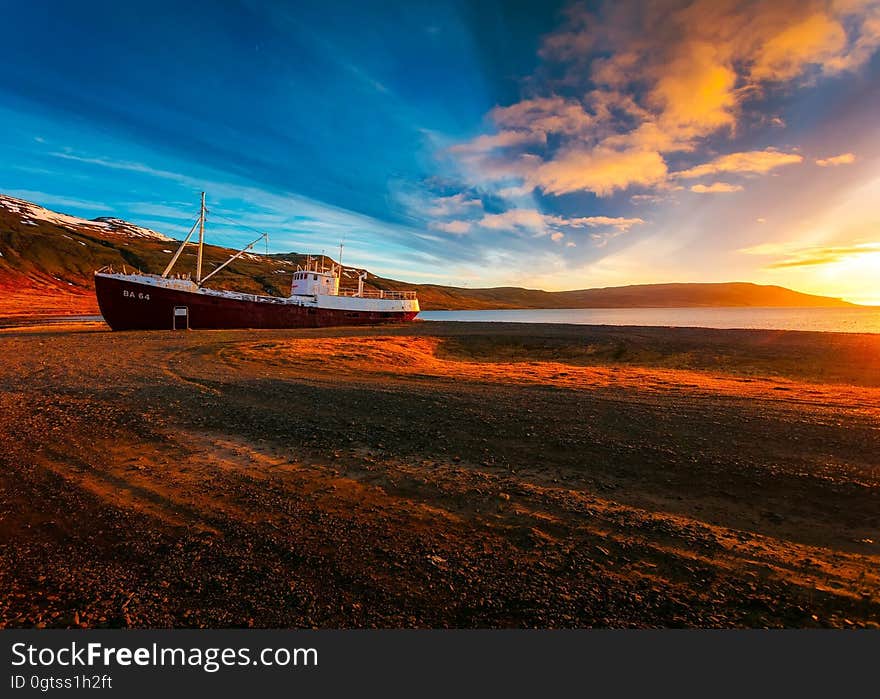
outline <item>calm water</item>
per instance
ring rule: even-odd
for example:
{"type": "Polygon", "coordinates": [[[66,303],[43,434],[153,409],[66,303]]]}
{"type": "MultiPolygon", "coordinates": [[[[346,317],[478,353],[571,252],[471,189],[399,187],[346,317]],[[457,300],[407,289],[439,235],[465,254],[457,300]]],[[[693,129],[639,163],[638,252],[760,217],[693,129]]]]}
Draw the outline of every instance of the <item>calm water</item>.
{"type": "Polygon", "coordinates": [[[421,320],[488,322],[555,323],[602,325],[659,326],[801,330],[810,331],[880,333],[880,306],[848,308],[727,308],[565,309],[460,311],[423,311],[418,316],[421,320]]]}

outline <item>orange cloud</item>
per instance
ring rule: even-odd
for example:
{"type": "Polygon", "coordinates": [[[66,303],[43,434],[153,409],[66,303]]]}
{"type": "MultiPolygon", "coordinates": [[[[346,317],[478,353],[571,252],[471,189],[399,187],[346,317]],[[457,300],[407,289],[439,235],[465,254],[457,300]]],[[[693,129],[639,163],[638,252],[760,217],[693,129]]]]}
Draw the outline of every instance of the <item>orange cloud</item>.
{"type": "Polygon", "coordinates": [[[649,97],[649,101],[657,106],[659,128],[679,143],[695,137],[709,134],[723,127],[732,128],[735,123],[735,114],[737,99],[734,89],[737,77],[735,71],[721,59],[715,47],[705,42],[692,42],[682,49],[680,54],[666,65],[649,97]]]}
{"type": "Polygon", "coordinates": [[[495,123],[504,128],[526,130],[531,133],[552,133],[572,135],[585,133],[595,125],[595,120],[579,102],[555,96],[548,98],[540,98],[524,100],[507,107],[496,107],[489,113],[495,123]]]}
{"type": "Polygon", "coordinates": [[[799,247],[795,245],[777,244],[764,244],[739,250],[743,253],[755,255],[777,256],[781,258],[767,265],[767,269],[775,269],[808,266],[815,266],[840,263],[868,255],[880,255],[880,242],[868,242],[834,246],[819,246],[799,247]]]}
{"type": "Polygon", "coordinates": [[[744,188],[740,185],[731,184],[723,182],[716,182],[709,185],[697,184],[690,187],[690,191],[697,193],[729,193],[742,191],[744,188]]]}
{"type": "Polygon", "coordinates": [[[844,23],[848,25],[848,32],[853,38],[848,50],[828,60],[825,66],[826,72],[838,72],[856,69],[867,62],[880,45],[880,4],[875,0],[836,0],[832,5],[836,13],[842,17],[844,23]]]}
{"type": "Polygon", "coordinates": [[[547,193],[556,195],[582,190],[591,191],[600,196],[607,196],[619,189],[624,189],[634,184],[649,186],[658,184],[666,178],[667,164],[658,152],[634,149],[624,150],[611,149],[599,146],[591,150],[575,149],[559,154],[556,158],[537,167],[527,180],[547,193]]]}
{"type": "Polygon", "coordinates": [[[787,153],[771,149],[759,151],[751,151],[726,154],[706,163],[685,170],[672,173],[672,177],[690,179],[724,172],[737,173],[763,174],[782,166],[803,162],[803,157],[795,153],[787,153]]]}
{"type": "MultiPolygon", "coordinates": [[[[567,8],[564,25],[544,38],[539,54],[553,68],[545,74],[562,75],[549,80],[540,71],[530,87],[547,92],[489,112],[500,133],[476,139],[461,149],[468,152],[507,148],[509,157],[476,164],[479,175],[497,179],[515,178],[550,195],[589,190],[602,197],[632,186],[665,186],[669,177],[665,160],[669,153],[694,151],[704,139],[719,132],[736,133],[744,99],[757,97],[777,83],[810,80],[819,75],[858,69],[880,46],[880,3],[876,0],[673,0],[646,3],[639,0],[614,0],[592,10],[582,3],[567,8]],[[530,145],[554,143],[550,153],[525,152],[530,145]],[[560,85],[568,94],[581,90],[579,99],[556,95],[560,85]]],[[[725,156],[674,175],[687,178],[723,172],[762,173],[804,160],[800,155],[769,150],[725,156]]],[[[769,123],[784,127],[784,121],[774,117],[769,123]]]]}
{"type": "Polygon", "coordinates": [[[823,159],[816,159],[815,164],[821,167],[835,166],[854,163],[856,159],[854,153],[845,153],[838,155],[823,159]]]}
{"type": "Polygon", "coordinates": [[[752,79],[758,81],[770,80],[777,81],[789,80],[799,75],[807,64],[827,65],[835,65],[835,61],[842,56],[847,46],[847,35],[839,20],[826,10],[822,9],[798,19],[771,36],[757,48],[749,74],[752,79]]]}

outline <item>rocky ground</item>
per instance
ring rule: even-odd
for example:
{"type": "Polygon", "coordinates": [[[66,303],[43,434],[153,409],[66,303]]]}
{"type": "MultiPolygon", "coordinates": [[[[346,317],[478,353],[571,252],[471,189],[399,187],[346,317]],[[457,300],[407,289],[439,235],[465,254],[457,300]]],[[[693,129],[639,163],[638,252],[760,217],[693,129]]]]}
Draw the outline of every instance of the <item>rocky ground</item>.
{"type": "Polygon", "coordinates": [[[516,627],[778,627],[879,627],[880,598],[880,336],[763,332],[422,323],[400,328],[170,333],[109,333],[99,323],[0,329],[0,622],[3,626],[516,627]]]}

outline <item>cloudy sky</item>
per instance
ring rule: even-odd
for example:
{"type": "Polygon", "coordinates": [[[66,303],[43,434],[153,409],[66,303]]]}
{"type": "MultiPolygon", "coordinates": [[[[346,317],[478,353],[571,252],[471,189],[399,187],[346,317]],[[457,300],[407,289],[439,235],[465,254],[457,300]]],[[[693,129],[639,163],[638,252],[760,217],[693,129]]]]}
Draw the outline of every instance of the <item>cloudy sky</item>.
{"type": "Polygon", "coordinates": [[[114,214],[178,237],[190,228],[202,189],[208,191],[210,240],[229,245],[249,243],[255,229],[268,231],[273,251],[333,251],[344,240],[347,261],[395,278],[472,286],[513,285],[558,289],[672,281],[756,281],[880,305],[880,0],[634,2],[350,2],[24,3],[0,0],[6,27],[0,83],[0,191],[87,218],[114,214]]]}

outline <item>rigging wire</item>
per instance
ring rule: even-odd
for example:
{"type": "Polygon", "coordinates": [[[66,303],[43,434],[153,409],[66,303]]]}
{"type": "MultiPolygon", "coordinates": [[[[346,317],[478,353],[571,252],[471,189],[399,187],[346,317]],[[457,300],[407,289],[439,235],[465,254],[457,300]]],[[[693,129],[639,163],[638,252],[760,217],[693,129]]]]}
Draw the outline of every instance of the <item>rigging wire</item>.
{"type": "Polygon", "coordinates": [[[220,214],[211,212],[206,207],[206,214],[211,213],[215,217],[232,224],[237,227],[247,229],[264,237],[265,241],[265,250],[266,270],[267,280],[271,272],[271,266],[269,258],[269,236],[268,232],[262,231],[220,214]]]}
{"type": "Polygon", "coordinates": [[[266,270],[267,276],[271,274],[271,264],[269,256],[269,235],[268,231],[264,233],[265,251],[266,270]]]}
{"type": "MultiPolygon", "coordinates": [[[[221,214],[213,213],[214,216],[234,225],[238,227],[246,229],[258,234],[264,234],[266,241],[266,255],[268,256],[269,235],[268,233],[242,223],[241,222],[222,215],[221,214]]],[[[206,214],[211,212],[206,208],[206,214]]],[[[343,244],[345,240],[343,237],[343,244]]],[[[323,256],[323,251],[322,252],[322,258],[323,256]]]]}
{"type": "MultiPolygon", "coordinates": [[[[227,217],[221,215],[216,213],[213,213],[214,216],[239,227],[247,229],[262,235],[264,232],[257,229],[227,217]]],[[[206,208],[206,213],[209,212],[206,208]]]]}

